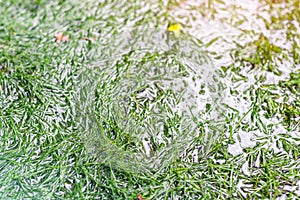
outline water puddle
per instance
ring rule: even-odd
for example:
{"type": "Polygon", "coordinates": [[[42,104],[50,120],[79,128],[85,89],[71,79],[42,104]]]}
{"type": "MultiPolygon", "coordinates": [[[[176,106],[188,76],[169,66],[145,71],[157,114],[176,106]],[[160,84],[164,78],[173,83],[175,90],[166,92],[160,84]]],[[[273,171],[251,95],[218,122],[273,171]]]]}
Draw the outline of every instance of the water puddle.
{"type": "Polygon", "coordinates": [[[147,30],[150,37],[145,37],[134,32],[127,33],[117,36],[119,47],[117,53],[106,62],[98,61],[90,64],[88,74],[83,74],[81,102],[85,102],[79,110],[87,109],[82,116],[84,135],[88,151],[100,160],[120,166],[125,169],[131,169],[133,165],[152,169],[158,169],[179,158],[189,162],[196,162],[208,152],[211,146],[221,132],[217,130],[215,123],[221,119],[218,107],[221,96],[218,86],[218,76],[212,63],[206,53],[201,51],[201,47],[191,40],[181,38],[167,31],[147,30]],[[120,39],[124,43],[119,43],[120,39]]]}
{"type": "MultiPolygon", "coordinates": [[[[92,155],[124,169],[132,169],[133,165],[139,168],[157,170],[178,158],[186,162],[197,163],[209,150],[214,141],[223,133],[229,141],[228,152],[234,157],[241,155],[241,170],[245,176],[255,176],[261,164],[260,160],[265,160],[264,154],[273,153],[289,156],[283,147],[287,137],[291,143],[300,144],[295,139],[299,138],[299,123],[295,123],[300,115],[292,116],[294,125],[287,125],[285,121],[286,113],[276,110],[275,106],[293,109],[288,105],[296,105],[298,96],[292,88],[282,90],[281,85],[288,84],[291,74],[296,74],[300,70],[296,52],[290,49],[299,49],[299,24],[297,20],[284,16],[297,11],[292,3],[283,4],[279,2],[252,1],[250,5],[248,1],[201,1],[187,0],[174,3],[145,3],[141,6],[133,3],[129,6],[120,4],[119,10],[133,9],[136,15],[122,15],[111,7],[111,12],[117,16],[113,22],[124,19],[122,25],[110,37],[110,47],[105,46],[96,53],[103,58],[91,62],[90,71],[85,77],[91,77],[87,84],[84,101],[88,110],[84,115],[83,121],[92,121],[84,126],[84,130],[88,130],[85,135],[86,146],[92,155]],[[172,24],[183,26],[178,35],[166,30],[172,24]],[[216,128],[223,127],[226,120],[226,127],[221,131],[216,128]],[[167,7],[162,11],[159,6],[167,7]],[[252,155],[256,159],[248,160],[252,155]]],[[[244,178],[239,181],[240,192],[246,196],[253,188],[253,184],[248,184],[244,178]],[[247,187],[251,188],[246,192],[242,191],[247,187]]]]}

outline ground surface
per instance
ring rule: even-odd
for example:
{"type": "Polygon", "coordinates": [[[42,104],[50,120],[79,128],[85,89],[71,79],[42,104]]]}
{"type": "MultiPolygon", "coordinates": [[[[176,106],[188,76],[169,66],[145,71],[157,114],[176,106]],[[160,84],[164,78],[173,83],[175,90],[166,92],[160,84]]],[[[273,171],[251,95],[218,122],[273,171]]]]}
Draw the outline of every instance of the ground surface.
{"type": "MultiPolygon", "coordinates": [[[[36,1],[0,0],[0,199],[229,199],[297,199],[300,195],[300,127],[300,81],[299,32],[300,6],[298,1],[254,1],[250,6],[248,1],[188,1],[113,1],[107,4],[100,1],[36,1]],[[191,116],[187,110],[191,109],[178,94],[184,94],[179,88],[190,81],[188,77],[197,82],[195,88],[201,97],[209,97],[196,107],[205,111],[203,115],[191,116]],[[204,76],[206,68],[213,69],[209,76],[204,76]],[[202,77],[195,76],[200,69],[202,77]],[[179,111],[172,109],[180,106],[179,111]]],[[[192,96],[190,101],[194,106],[199,99],[192,96]]]]}

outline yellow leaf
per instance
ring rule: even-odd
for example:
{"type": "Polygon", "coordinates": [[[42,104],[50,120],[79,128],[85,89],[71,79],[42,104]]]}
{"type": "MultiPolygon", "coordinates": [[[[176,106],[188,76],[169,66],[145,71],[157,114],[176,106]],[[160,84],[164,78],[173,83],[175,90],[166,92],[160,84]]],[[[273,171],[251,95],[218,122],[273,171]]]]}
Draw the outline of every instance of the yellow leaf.
{"type": "Polygon", "coordinates": [[[180,24],[176,23],[177,24],[174,24],[168,27],[168,31],[176,32],[182,30],[183,28],[180,24]]]}

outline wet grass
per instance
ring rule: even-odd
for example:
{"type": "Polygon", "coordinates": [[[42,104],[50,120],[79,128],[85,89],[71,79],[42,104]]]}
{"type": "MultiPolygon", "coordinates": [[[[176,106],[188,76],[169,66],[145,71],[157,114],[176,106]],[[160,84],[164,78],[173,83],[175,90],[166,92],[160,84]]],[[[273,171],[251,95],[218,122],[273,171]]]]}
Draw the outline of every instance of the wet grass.
{"type": "MultiPolygon", "coordinates": [[[[229,9],[233,14],[220,18],[221,23],[239,28],[239,40],[232,41],[225,36],[211,34],[213,38],[207,37],[205,33],[195,36],[197,32],[189,32],[190,24],[198,15],[190,11],[196,9],[204,21],[213,21],[219,18],[219,12],[224,5],[224,1],[206,1],[202,4],[194,5],[186,1],[155,2],[151,3],[130,1],[105,3],[70,1],[36,1],[0,0],[0,182],[0,199],[137,199],[140,193],[144,199],[274,199],[282,197],[286,199],[298,199],[300,194],[300,172],[299,127],[300,109],[299,26],[299,1],[261,1],[256,20],[262,19],[264,30],[258,29],[258,25],[254,23],[253,30],[246,30],[241,26],[248,21],[238,12],[243,12],[243,7],[233,6],[229,9]],[[185,148],[183,144],[176,146],[185,150],[184,155],[169,152],[162,158],[173,157],[161,166],[151,170],[151,165],[128,157],[128,153],[139,152],[137,139],[138,133],[125,132],[120,125],[120,119],[116,119],[111,115],[103,121],[104,111],[115,112],[107,102],[114,102],[114,90],[124,83],[119,79],[105,79],[96,84],[93,83],[104,70],[93,71],[92,66],[115,66],[118,59],[124,61],[120,66],[126,76],[130,76],[122,66],[132,67],[149,62],[172,61],[172,65],[181,68],[173,55],[147,54],[137,65],[129,58],[119,59],[120,47],[124,41],[119,35],[134,28],[148,37],[153,27],[159,27],[167,32],[168,25],[179,22],[186,19],[185,29],[177,38],[184,40],[194,34],[194,39],[202,50],[206,52],[219,72],[223,100],[221,104],[223,115],[221,123],[223,129],[217,129],[220,139],[214,141],[195,161],[193,156],[196,145],[205,146],[203,138],[208,136],[199,134],[191,144],[191,148],[185,148]],[[82,80],[92,82],[96,112],[95,117],[77,117],[85,113],[78,104],[86,105],[87,97],[78,102],[78,95],[82,90],[82,80]],[[100,148],[87,143],[81,123],[92,122],[91,129],[105,134],[95,140],[101,142],[100,148]],[[54,35],[58,32],[63,32],[70,38],[70,42],[55,43],[54,35]],[[90,79],[82,78],[86,71],[91,71],[90,79]],[[187,11],[180,17],[176,14],[176,10],[187,11]],[[270,18],[259,13],[267,12],[270,18]],[[275,35],[280,29],[284,34],[275,35]],[[225,61],[219,62],[221,54],[225,61]]],[[[138,94],[145,88],[134,88],[134,96],[128,96],[130,119],[138,119],[143,123],[147,119],[148,104],[138,98],[138,94]]],[[[178,115],[172,115],[165,123],[165,136],[168,140],[178,132],[181,119],[178,115]]],[[[175,95],[158,87],[156,103],[175,95]]],[[[202,120],[198,127],[200,132],[212,121],[202,120]]],[[[157,141],[150,141],[158,149],[163,149],[157,141]]],[[[165,106],[163,112],[171,112],[165,106]]],[[[206,105],[208,112],[211,105],[206,105]]]]}

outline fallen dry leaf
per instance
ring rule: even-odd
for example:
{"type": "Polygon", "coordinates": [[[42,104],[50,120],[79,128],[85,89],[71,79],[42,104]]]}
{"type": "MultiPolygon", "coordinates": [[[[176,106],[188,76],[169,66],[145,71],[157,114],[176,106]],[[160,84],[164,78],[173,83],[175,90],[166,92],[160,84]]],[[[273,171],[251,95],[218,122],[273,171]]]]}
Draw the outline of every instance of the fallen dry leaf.
{"type": "Polygon", "coordinates": [[[138,194],[138,198],[137,196],[138,200],[143,200],[142,195],[140,194],[138,194]]]}
{"type": "Polygon", "coordinates": [[[70,40],[68,36],[63,34],[64,33],[59,32],[61,33],[57,33],[55,36],[55,42],[59,43],[62,42],[69,42],[70,40]]]}

